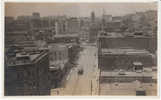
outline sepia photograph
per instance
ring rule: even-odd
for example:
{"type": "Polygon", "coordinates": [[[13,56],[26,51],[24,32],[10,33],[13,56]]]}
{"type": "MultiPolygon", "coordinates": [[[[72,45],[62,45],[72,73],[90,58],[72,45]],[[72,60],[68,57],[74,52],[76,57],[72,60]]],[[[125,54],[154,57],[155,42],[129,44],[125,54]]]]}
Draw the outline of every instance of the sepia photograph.
{"type": "Polygon", "coordinates": [[[91,3],[83,2],[78,3],[64,2],[5,2],[4,5],[4,83],[4,96],[158,96],[158,73],[157,56],[158,10],[158,2],[153,2],[99,2],[89,2],[91,3]]]}

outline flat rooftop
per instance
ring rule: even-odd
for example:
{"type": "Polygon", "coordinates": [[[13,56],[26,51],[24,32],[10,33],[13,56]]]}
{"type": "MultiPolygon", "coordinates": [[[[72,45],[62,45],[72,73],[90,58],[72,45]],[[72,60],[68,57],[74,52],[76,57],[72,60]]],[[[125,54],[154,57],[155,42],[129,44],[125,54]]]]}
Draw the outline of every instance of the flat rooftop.
{"type": "Polygon", "coordinates": [[[68,37],[78,37],[78,34],[61,34],[63,35],[58,34],[60,35],[55,35],[55,38],[68,37]]]}
{"type": "Polygon", "coordinates": [[[51,43],[47,46],[50,48],[56,48],[58,51],[59,47],[60,49],[65,48],[69,48],[76,45],[76,43],[51,43]]]}
{"type": "Polygon", "coordinates": [[[100,37],[104,37],[108,38],[113,37],[113,38],[120,37],[124,37],[124,35],[120,33],[112,32],[108,33],[101,31],[103,32],[99,32],[101,33],[97,36],[100,37]]]}
{"type": "Polygon", "coordinates": [[[104,32],[99,32],[101,33],[97,36],[100,38],[124,38],[128,37],[135,38],[148,38],[151,36],[147,36],[143,34],[141,35],[135,35],[135,33],[130,33],[126,34],[125,32],[125,34],[116,32],[112,32],[108,33],[104,32]]]}
{"type": "Polygon", "coordinates": [[[22,54],[22,52],[18,53],[16,53],[16,57],[8,58],[7,61],[7,65],[10,66],[16,66],[23,65],[32,64],[38,61],[48,53],[45,51],[40,51],[42,52],[38,51],[40,52],[37,51],[35,52],[27,52],[26,54],[22,54]]]}
{"type": "Polygon", "coordinates": [[[149,56],[150,53],[146,50],[130,49],[110,49],[102,48],[101,51],[102,54],[107,54],[116,55],[114,54],[120,55],[118,54],[122,55],[120,54],[133,55],[141,55],[139,54],[143,55],[147,55],[148,54],[149,56]]]}
{"type": "Polygon", "coordinates": [[[28,34],[27,31],[14,31],[10,32],[6,32],[5,35],[7,34],[8,35],[24,35],[28,34]]]}
{"type": "Polygon", "coordinates": [[[154,73],[150,72],[139,72],[141,73],[137,72],[129,72],[125,71],[125,75],[120,75],[118,71],[116,72],[102,71],[100,75],[102,77],[152,77],[153,75],[152,74],[154,73]]]}

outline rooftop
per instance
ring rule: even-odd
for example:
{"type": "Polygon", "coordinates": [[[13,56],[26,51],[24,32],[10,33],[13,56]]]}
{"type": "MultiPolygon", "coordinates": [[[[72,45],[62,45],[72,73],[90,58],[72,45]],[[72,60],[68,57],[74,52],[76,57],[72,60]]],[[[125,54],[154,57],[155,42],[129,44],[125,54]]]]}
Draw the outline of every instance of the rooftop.
{"type": "Polygon", "coordinates": [[[126,72],[126,70],[124,75],[120,75],[118,70],[117,72],[112,71],[114,72],[102,71],[100,76],[105,77],[152,77],[152,75],[153,77],[152,72],[139,72],[141,73],[135,72],[126,72]]]}
{"type": "Polygon", "coordinates": [[[78,37],[78,34],[61,34],[63,35],[58,34],[60,35],[55,35],[56,38],[67,37],[78,37]]]}
{"type": "Polygon", "coordinates": [[[42,51],[36,50],[38,51],[34,51],[26,52],[27,53],[22,52],[16,53],[16,56],[12,58],[7,58],[7,65],[9,66],[13,66],[22,65],[31,64],[36,62],[46,55],[48,53],[46,51],[42,51]]]}
{"type": "Polygon", "coordinates": [[[98,36],[99,38],[103,38],[101,37],[106,38],[123,38],[127,37],[136,38],[146,38],[150,37],[147,35],[146,36],[144,32],[144,34],[140,32],[136,32],[132,33],[126,32],[122,33],[114,32],[106,33],[108,32],[101,31],[98,36]]]}
{"type": "Polygon", "coordinates": [[[49,50],[50,51],[54,51],[52,50],[57,51],[57,50],[60,51],[67,49],[69,47],[65,44],[51,44],[48,46],[49,50]]]}
{"type": "Polygon", "coordinates": [[[112,32],[108,33],[103,31],[101,31],[98,36],[101,37],[105,37],[110,38],[111,37],[115,38],[118,37],[116,38],[120,37],[124,37],[124,35],[120,33],[112,32]]]}
{"type": "Polygon", "coordinates": [[[27,35],[29,33],[26,31],[15,31],[11,32],[6,32],[5,35],[27,35]]]}
{"type": "Polygon", "coordinates": [[[104,54],[109,54],[114,55],[115,54],[120,55],[124,54],[129,55],[141,55],[139,54],[144,55],[146,55],[149,54],[147,55],[151,54],[147,51],[145,50],[131,49],[129,48],[125,49],[127,48],[123,49],[119,48],[121,49],[107,49],[103,48],[102,50],[101,48],[101,52],[104,54]]]}

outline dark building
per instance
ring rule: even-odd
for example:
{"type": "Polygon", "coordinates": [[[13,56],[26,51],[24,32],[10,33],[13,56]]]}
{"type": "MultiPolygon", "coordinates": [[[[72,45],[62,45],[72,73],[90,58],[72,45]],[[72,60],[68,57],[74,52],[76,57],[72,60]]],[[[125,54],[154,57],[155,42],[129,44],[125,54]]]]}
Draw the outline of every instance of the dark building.
{"type": "Polygon", "coordinates": [[[14,17],[6,16],[5,19],[5,32],[12,31],[14,30],[14,27],[13,26],[15,21],[14,17]]]}
{"type": "Polygon", "coordinates": [[[104,30],[107,32],[121,32],[121,26],[122,22],[118,20],[115,21],[107,22],[104,27],[104,30]]]}
{"type": "Polygon", "coordinates": [[[66,23],[67,27],[67,33],[70,34],[78,34],[80,30],[80,23],[77,17],[72,17],[67,20],[67,25],[66,23]]]}
{"type": "Polygon", "coordinates": [[[62,70],[58,67],[54,66],[50,66],[49,70],[50,72],[50,77],[51,85],[51,89],[56,88],[60,86],[60,83],[62,79],[63,73],[62,75],[62,70]]]}
{"type": "Polygon", "coordinates": [[[116,33],[112,32],[114,33],[109,33],[103,32],[99,34],[98,39],[98,48],[105,48],[109,49],[108,48],[112,49],[121,48],[129,48],[140,49],[144,49],[152,53],[155,53],[157,49],[156,47],[157,43],[156,38],[153,36],[146,36],[141,33],[140,34],[134,33],[135,34],[130,33],[132,34],[126,34],[116,33]]]}
{"type": "Polygon", "coordinates": [[[116,33],[107,33],[104,31],[103,31],[99,34],[97,42],[98,50],[98,66],[100,70],[99,81],[101,85],[105,83],[107,84],[110,83],[119,83],[115,85],[121,84],[132,83],[136,81],[136,80],[142,83],[153,83],[153,76],[155,72],[153,74],[152,68],[154,68],[156,67],[156,63],[154,59],[155,55],[155,54],[152,53],[157,51],[156,50],[154,44],[153,45],[154,41],[152,43],[153,37],[154,36],[146,36],[141,33],[128,34],[116,33]]]}
{"type": "Polygon", "coordinates": [[[11,96],[12,95],[50,95],[50,82],[48,72],[49,74],[49,56],[48,51],[41,50],[37,50],[37,51],[28,52],[12,53],[10,52],[6,53],[6,58],[5,65],[6,63],[5,70],[5,95],[11,96]]]}
{"type": "Polygon", "coordinates": [[[59,18],[60,17],[58,17],[55,23],[55,29],[56,35],[65,34],[69,33],[68,32],[67,28],[68,30],[67,25],[67,20],[66,16],[63,16],[59,18]]]}
{"type": "Polygon", "coordinates": [[[101,29],[101,26],[97,23],[98,24],[94,23],[91,23],[89,30],[89,42],[92,42],[90,43],[95,42],[96,42],[98,33],[101,29]]]}
{"type": "Polygon", "coordinates": [[[41,28],[42,25],[41,22],[40,14],[38,13],[34,13],[32,14],[31,25],[31,29],[37,29],[41,28]]]}
{"type": "Polygon", "coordinates": [[[17,19],[14,19],[14,17],[5,17],[5,32],[9,32],[20,31],[28,31],[29,30],[31,25],[30,24],[30,17],[28,16],[18,16],[17,19]]]}
{"type": "Polygon", "coordinates": [[[152,72],[144,72],[140,73],[134,72],[130,71],[132,72],[123,72],[125,73],[117,72],[112,72],[102,71],[100,75],[100,83],[116,83],[116,82],[120,83],[118,82],[122,83],[135,82],[136,80],[144,83],[148,83],[152,82],[152,72]]]}
{"type": "Polygon", "coordinates": [[[149,67],[150,69],[153,65],[154,67],[154,62],[152,56],[152,54],[145,50],[129,49],[101,49],[100,53],[98,55],[98,65],[100,69],[100,70],[105,71],[109,71],[118,70],[122,69],[128,71],[133,71],[134,69],[134,65],[135,67],[134,63],[137,62],[141,62],[143,64],[144,68],[149,67]]]}
{"type": "Polygon", "coordinates": [[[6,32],[5,35],[5,45],[9,45],[18,43],[26,41],[29,41],[31,39],[29,33],[26,31],[15,31],[13,32],[6,32]]]}
{"type": "Polygon", "coordinates": [[[91,12],[91,23],[95,23],[95,13],[93,12],[91,12]]]}
{"type": "Polygon", "coordinates": [[[75,43],[79,44],[79,39],[78,34],[66,34],[64,35],[55,35],[53,40],[49,40],[48,43],[75,43]]]}

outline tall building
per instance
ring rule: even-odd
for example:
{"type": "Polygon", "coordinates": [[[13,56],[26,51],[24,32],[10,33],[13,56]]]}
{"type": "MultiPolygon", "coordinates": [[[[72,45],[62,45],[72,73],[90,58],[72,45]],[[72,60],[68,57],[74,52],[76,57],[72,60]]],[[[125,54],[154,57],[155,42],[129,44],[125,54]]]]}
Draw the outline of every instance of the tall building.
{"type": "Polygon", "coordinates": [[[99,27],[95,22],[93,25],[92,23],[89,29],[89,42],[92,42],[90,43],[95,42],[96,42],[97,38],[97,35],[100,29],[100,25],[99,27]]]}
{"type": "Polygon", "coordinates": [[[80,33],[79,32],[80,41],[84,42],[88,42],[89,38],[89,27],[84,27],[86,26],[82,27],[80,33]]]}
{"type": "Polygon", "coordinates": [[[59,67],[63,69],[64,65],[68,60],[68,50],[67,46],[59,44],[56,44],[54,43],[49,45],[50,51],[50,56],[51,54],[50,59],[50,64],[51,66],[55,66],[59,67]]]}
{"type": "Polygon", "coordinates": [[[36,12],[32,13],[32,21],[31,26],[33,29],[37,29],[41,28],[41,23],[40,14],[41,13],[36,12]]]}
{"type": "Polygon", "coordinates": [[[91,13],[91,22],[94,23],[95,23],[95,15],[94,11],[92,12],[91,13]]]}
{"type": "Polygon", "coordinates": [[[12,31],[14,30],[13,25],[14,25],[14,21],[15,21],[14,17],[6,16],[5,17],[5,32],[12,31]]]}
{"type": "Polygon", "coordinates": [[[80,28],[80,24],[78,20],[78,18],[74,17],[72,17],[68,19],[67,22],[67,30],[68,34],[75,34],[79,33],[80,28]]]}
{"type": "Polygon", "coordinates": [[[56,35],[65,34],[67,34],[67,21],[65,20],[60,20],[58,19],[55,23],[55,29],[56,35]]]}
{"type": "Polygon", "coordinates": [[[103,20],[104,18],[105,23],[111,22],[112,20],[112,15],[108,15],[104,14],[103,16],[103,20]]]}
{"type": "Polygon", "coordinates": [[[48,74],[49,72],[49,56],[48,51],[44,50],[39,50],[37,51],[24,52],[16,53],[12,53],[12,55],[9,53],[6,54],[6,59],[5,64],[6,62],[5,71],[5,95],[11,96],[12,95],[50,95],[50,83],[48,74]]]}

